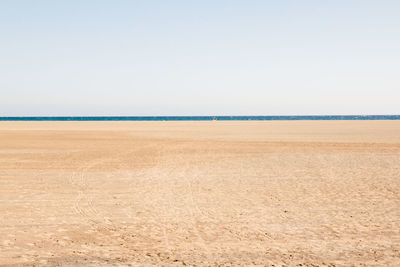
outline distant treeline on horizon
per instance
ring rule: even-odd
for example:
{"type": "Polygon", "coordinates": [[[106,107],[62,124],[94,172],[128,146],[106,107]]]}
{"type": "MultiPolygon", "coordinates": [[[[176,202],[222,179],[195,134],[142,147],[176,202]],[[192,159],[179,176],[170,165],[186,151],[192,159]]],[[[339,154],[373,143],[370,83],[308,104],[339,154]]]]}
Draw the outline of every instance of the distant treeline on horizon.
{"type": "Polygon", "coordinates": [[[0,117],[0,121],[211,121],[215,120],[226,121],[265,120],[400,120],[400,115],[292,115],[281,115],[279,116],[6,116],[0,117]]]}

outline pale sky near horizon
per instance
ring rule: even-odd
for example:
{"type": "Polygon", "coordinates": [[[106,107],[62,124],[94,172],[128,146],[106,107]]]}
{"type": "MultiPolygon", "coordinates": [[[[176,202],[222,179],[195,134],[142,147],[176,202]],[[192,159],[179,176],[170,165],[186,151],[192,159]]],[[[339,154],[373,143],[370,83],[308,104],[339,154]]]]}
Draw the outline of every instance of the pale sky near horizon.
{"type": "Polygon", "coordinates": [[[370,114],[400,114],[400,1],[377,0],[293,1],[218,0],[144,1],[76,1],[42,1],[2,0],[0,4],[0,116],[82,115],[239,115],[370,114]]]}

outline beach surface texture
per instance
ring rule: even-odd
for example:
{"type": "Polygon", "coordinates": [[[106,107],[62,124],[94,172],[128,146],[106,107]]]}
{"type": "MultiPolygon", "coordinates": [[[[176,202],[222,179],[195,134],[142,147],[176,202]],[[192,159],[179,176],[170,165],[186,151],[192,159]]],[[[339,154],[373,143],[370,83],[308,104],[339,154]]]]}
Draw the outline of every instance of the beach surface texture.
{"type": "Polygon", "coordinates": [[[0,266],[147,266],[151,265],[168,266],[252,266],[400,266],[400,121],[209,121],[205,122],[0,122],[0,266]]]}

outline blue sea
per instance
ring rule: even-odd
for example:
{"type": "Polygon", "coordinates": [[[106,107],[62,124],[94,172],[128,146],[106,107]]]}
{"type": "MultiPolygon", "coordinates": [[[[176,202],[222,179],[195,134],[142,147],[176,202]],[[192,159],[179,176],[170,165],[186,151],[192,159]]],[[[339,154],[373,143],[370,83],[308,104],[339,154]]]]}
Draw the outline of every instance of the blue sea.
{"type": "Polygon", "coordinates": [[[53,116],[55,117],[49,116],[37,116],[28,117],[30,116],[12,117],[0,117],[0,121],[210,121],[214,120],[225,121],[243,121],[250,120],[261,121],[284,120],[400,120],[400,115],[309,115],[299,116],[293,115],[295,116],[53,116]]]}

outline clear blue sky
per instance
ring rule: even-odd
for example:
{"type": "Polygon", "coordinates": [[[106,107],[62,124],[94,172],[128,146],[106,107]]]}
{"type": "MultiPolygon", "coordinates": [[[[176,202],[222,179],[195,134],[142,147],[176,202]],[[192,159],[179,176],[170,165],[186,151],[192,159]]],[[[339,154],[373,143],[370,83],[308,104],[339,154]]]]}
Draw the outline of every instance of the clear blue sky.
{"type": "Polygon", "coordinates": [[[1,0],[0,5],[0,115],[265,115],[288,114],[400,114],[400,1],[375,0],[289,1],[216,0],[102,1],[44,1],[1,0]]]}

